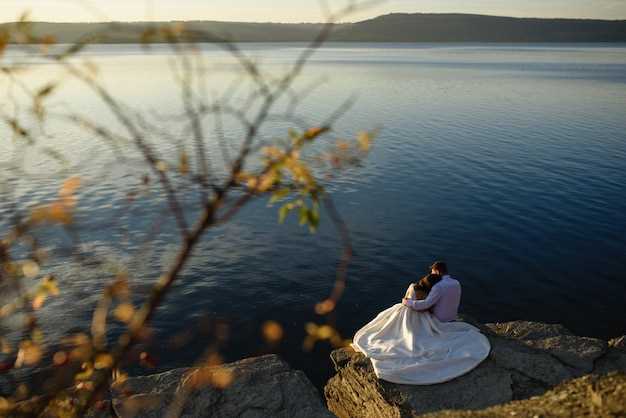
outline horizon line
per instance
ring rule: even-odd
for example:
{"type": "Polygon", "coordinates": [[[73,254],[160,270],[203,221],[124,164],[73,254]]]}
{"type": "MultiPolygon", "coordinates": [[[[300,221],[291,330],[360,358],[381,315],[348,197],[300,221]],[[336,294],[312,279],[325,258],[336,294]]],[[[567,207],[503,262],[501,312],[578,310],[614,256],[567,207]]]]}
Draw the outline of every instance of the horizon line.
{"type": "MultiPolygon", "coordinates": [[[[178,23],[201,22],[230,23],[238,23],[243,24],[247,23],[262,24],[303,25],[323,25],[327,23],[323,21],[315,22],[290,22],[268,21],[246,21],[201,19],[177,20],[119,20],[99,21],[95,20],[75,21],[34,20],[25,20],[30,23],[72,24],[104,24],[127,23],[167,23],[174,22],[178,23]]],[[[390,12],[372,17],[356,21],[337,22],[336,25],[360,23],[386,16],[395,15],[459,15],[472,16],[493,17],[517,19],[554,20],[579,20],[602,21],[613,22],[626,21],[626,18],[610,19],[604,19],[585,17],[544,17],[522,16],[455,12],[390,12]]],[[[0,22],[0,25],[20,23],[17,20],[0,22]]]]}

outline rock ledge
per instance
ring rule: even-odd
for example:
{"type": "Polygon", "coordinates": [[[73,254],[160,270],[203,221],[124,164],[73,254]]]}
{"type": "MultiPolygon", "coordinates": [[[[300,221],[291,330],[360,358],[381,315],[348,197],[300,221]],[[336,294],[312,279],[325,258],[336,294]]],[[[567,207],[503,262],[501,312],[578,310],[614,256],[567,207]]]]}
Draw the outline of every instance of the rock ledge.
{"type": "Polygon", "coordinates": [[[167,416],[171,411],[176,410],[175,416],[201,418],[229,418],[233,417],[248,418],[280,417],[289,418],[329,418],[334,417],[324,406],[318,392],[302,371],[291,369],[286,362],[274,354],[247,359],[217,367],[210,367],[187,369],[176,369],[160,374],[130,378],[122,385],[116,386],[112,394],[115,413],[120,417],[152,418],[167,416]],[[226,381],[224,389],[217,388],[226,381]]]}
{"type": "MultiPolygon", "coordinates": [[[[532,398],[548,404],[542,395],[564,382],[570,382],[573,389],[561,389],[558,396],[572,392],[573,396],[591,395],[578,387],[588,387],[590,376],[583,377],[580,384],[575,379],[587,374],[604,375],[613,371],[626,372],[626,350],[623,336],[608,342],[593,338],[579,337],[560,325],[546,324],[523,321],[483,325],[467,320],[480,328],[491,342],[492,350],[488,358],[472,372],[446,383],[427,386],[400,385],[378,380],[368,359],[350,348],[337,349],[330,355],[337,373],[326,385],[325,392],[328,408],[340,418],[361,417],[365,418],[410,417],[431,413],[430,417],[440,416],[435,411],[450,410],[479,410],[514,401],[532,398]]],[[[618,374],[611,377],[603,376],[601,381],[626,382],[626,375],[618,374]]],[[[626,387],[622,384],[616,393],[607,395],[607,399],[619,399],[619,390],[626,391],[626,387]]],[[[451,412],[446,412],[442,417],[453,416],[451,412]]],[[[613,403],[609,412],[617,408],[613,403]]],[[[626,405],[621,411],[626,415],[626,405]]]]}

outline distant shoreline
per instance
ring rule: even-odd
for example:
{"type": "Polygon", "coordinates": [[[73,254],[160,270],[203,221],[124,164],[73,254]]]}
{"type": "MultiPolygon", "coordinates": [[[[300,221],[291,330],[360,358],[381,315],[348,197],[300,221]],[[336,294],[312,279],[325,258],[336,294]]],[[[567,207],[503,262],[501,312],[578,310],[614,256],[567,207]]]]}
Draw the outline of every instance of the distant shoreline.
{"type": "MultiPolygon", "coordinates": [[[[394,13],[355,23],[338,23],[328,38],[328,42],[415,43],[612,43],[626,42],[626,20],[523,18],[465,14],[416,14],[394,13]]],[[[59,43],[75,43],[90,37],[93,44],[124,44],[141,43],[148,31],[156,32],[148,36],[150,43],[167,43],[163,35],[153,29],[165,26],[184,24],[184,35],[188,41],[218,43],[222,41],[248,43],[277,42],[305,42],[313,40],[324,26],[320,23],[274,23],[195,21],[173,22],[131,22],[73,23],[28,22],[33,35],[40,36],[50,35],[59,43]]],[[[10,31],[16,28],[17,23],[0,24],[0,30],[10,31]]]]}

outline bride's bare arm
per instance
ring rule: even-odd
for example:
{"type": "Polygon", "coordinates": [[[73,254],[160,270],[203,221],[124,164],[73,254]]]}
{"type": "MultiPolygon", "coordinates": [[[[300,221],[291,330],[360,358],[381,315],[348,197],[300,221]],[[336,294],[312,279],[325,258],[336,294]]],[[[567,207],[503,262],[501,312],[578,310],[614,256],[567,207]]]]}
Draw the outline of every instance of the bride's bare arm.
{"type": "Polygon", "coordinates": [[[411,284],[410,284],[405,293],[404,299],[416,299],[415,288],[414,289],[415,284],[413,283],[411,284]]]}
{"type": "Polygon", "coordinates": [[[410,307],[415,310],[419,311],[423,311],[428,309],[435,305],[441,297],[442,295],[440,288],[438,286],[434,286],[428,294],[423,300],[419,300],[403,299],[403,304],[410,307]]]}
{"type": "Polygon", "coordinates": [[[422,300],[426,298],[427,296],[426,292],[418,288],[416,288],[416,284],[412,283],[407,289],[406,293],[405,294],[404,299],[418,300],[422,300]]]}

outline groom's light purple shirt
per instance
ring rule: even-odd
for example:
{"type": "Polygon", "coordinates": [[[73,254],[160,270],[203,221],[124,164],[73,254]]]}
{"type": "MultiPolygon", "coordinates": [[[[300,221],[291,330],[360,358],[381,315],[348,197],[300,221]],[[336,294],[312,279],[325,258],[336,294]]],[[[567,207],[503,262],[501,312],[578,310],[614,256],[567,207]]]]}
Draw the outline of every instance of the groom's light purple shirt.
{"type": "Polygon", "coordinates": [[[461,297],[461,287],[459,282],[446,274],[431,290],[425,300],[406,300],[404,304],[413,309],[419,311],[424,311],[432,308],[432,312],[440,321],[445,322],[452,321],[457,318],[461,297]]]}

